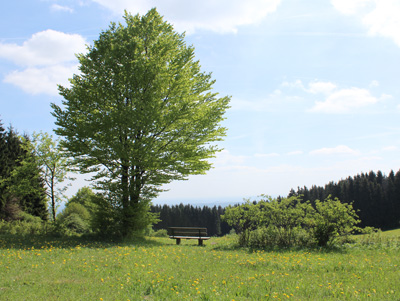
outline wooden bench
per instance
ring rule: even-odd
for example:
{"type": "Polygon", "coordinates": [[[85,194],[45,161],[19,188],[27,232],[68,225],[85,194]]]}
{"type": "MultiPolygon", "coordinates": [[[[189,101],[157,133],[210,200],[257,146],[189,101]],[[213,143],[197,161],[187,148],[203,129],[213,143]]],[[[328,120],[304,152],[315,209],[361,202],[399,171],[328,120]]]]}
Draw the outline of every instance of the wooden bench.
{"type": "Polygon", "coordinates": [[[203,240],[207,240],[211,238],[207,236],[207,228],[187,227],[170,227],[169,226],[168,231],[169,238],[174,239],[176,239],[176,244],[179,245],[181,241],[181,239],[198,239],[198,245],[201,246],[203,245],[203,240]]]}

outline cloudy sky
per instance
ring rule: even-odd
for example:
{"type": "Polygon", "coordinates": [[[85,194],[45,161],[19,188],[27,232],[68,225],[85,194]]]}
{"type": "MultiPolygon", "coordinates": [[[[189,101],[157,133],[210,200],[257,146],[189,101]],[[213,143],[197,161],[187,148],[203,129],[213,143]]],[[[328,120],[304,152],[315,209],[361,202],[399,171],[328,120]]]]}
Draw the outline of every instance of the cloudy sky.
{"type": "MultiPolygon", "coordinates": [[[[5,126],[12,124],[19,132],[52,131],[54,123],[50,107],[51,102],[60,103],[61,99],[57,92],[57,84],[68,85],[68,80],[77,70],[77,61],[74,54],[84,52],[101,31],[107,29],[111,21],[121,22],[124,9],[134,14],[144,14],[153,6],[180,32],[186,31],[186,42],[194,46],[204,72],[212,72],[216,83],[214,87],[221,96],[232,95],[232,102],[224,123],[229,130],[225,141],[219,144],[225,149],[213,160],[215,167],[205,175],[190,177],[188,181],[178,182],[168,185],[169,191],[160,195],[156,202],[183,202],[236,201],[261,194],[286,195],[291,188],[324,184],[364,172],[382,170],[385,174],[400,169],[400,0],[192,0],[58,0],[19,0],[0,3],[0,118],[5,126]]],[[[78,187],[87,184],[78,179],[69,193],[74,193],[78,187]]]]}

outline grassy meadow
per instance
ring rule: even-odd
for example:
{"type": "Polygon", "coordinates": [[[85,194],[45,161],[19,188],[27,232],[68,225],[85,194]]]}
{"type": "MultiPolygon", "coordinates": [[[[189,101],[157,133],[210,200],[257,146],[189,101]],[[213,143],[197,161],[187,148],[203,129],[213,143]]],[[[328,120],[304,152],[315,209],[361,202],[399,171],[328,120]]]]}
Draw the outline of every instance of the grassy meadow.
{"type": "Polygon", "coordinates": [[[181,245],[176,245],[174,240],[166,238],[150,238],[121,242],[97,242],[82,238],[56,239],[33,237],[0,236],[0,300],[209,300],[384,300],[400,300],[400,231],[378,235],[357,237],[356,243],[329,250],[250,250],[237,247],[235,237],[231,235],[219,238],[212,238],[202,247],[197,246],[197,240],[183,240],[181,245]]]}

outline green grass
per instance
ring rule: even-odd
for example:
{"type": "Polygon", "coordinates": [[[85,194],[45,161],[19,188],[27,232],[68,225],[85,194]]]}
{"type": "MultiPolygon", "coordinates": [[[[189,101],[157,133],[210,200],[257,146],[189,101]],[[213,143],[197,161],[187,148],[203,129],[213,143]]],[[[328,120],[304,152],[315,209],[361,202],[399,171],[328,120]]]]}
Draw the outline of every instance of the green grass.
{"type": "Polygon", "coordinates": [[[205,300],[367,300],[400,300],[400,244],[380,244],[371,249],[371,244],[358,243],[335,250],[292,250],[270,251],[241,249],[237,247],[233,236],[214,238],[206,242],[204,247],[197,246],[197,240],[182,241],[180,246],[175,245],[175,241],[167,238],[150,238],[121,243],[109,242],[97,242],[78,238],[64,239],[53,239],[36,237],[24,238],[2,235],[0,239],[0,300],[205,300]]]}
{"type": "Polygon", "coordinates": [[[397,230],[393,230],[382,232],[383,237],[384,236],[394,236],[399,238],[400,236],[400,229],[395,229],[397,230]]]}

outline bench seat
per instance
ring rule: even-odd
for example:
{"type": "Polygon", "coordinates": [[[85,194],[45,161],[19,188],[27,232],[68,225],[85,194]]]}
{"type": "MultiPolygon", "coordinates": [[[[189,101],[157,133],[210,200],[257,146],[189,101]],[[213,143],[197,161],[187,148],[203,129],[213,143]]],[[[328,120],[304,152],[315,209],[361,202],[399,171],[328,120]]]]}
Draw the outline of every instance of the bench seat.
{"type": "Polygon", "coordinates": [[[203,245],[203,240],[207,240],[211,238],[207,236],[207,228],[185,227],[169,227],[168,230],[169,238],[174,239],[176,239],[176,244],[179,245],[181,241],[181,239],[197,239],[200,246],[203,245]]]}

